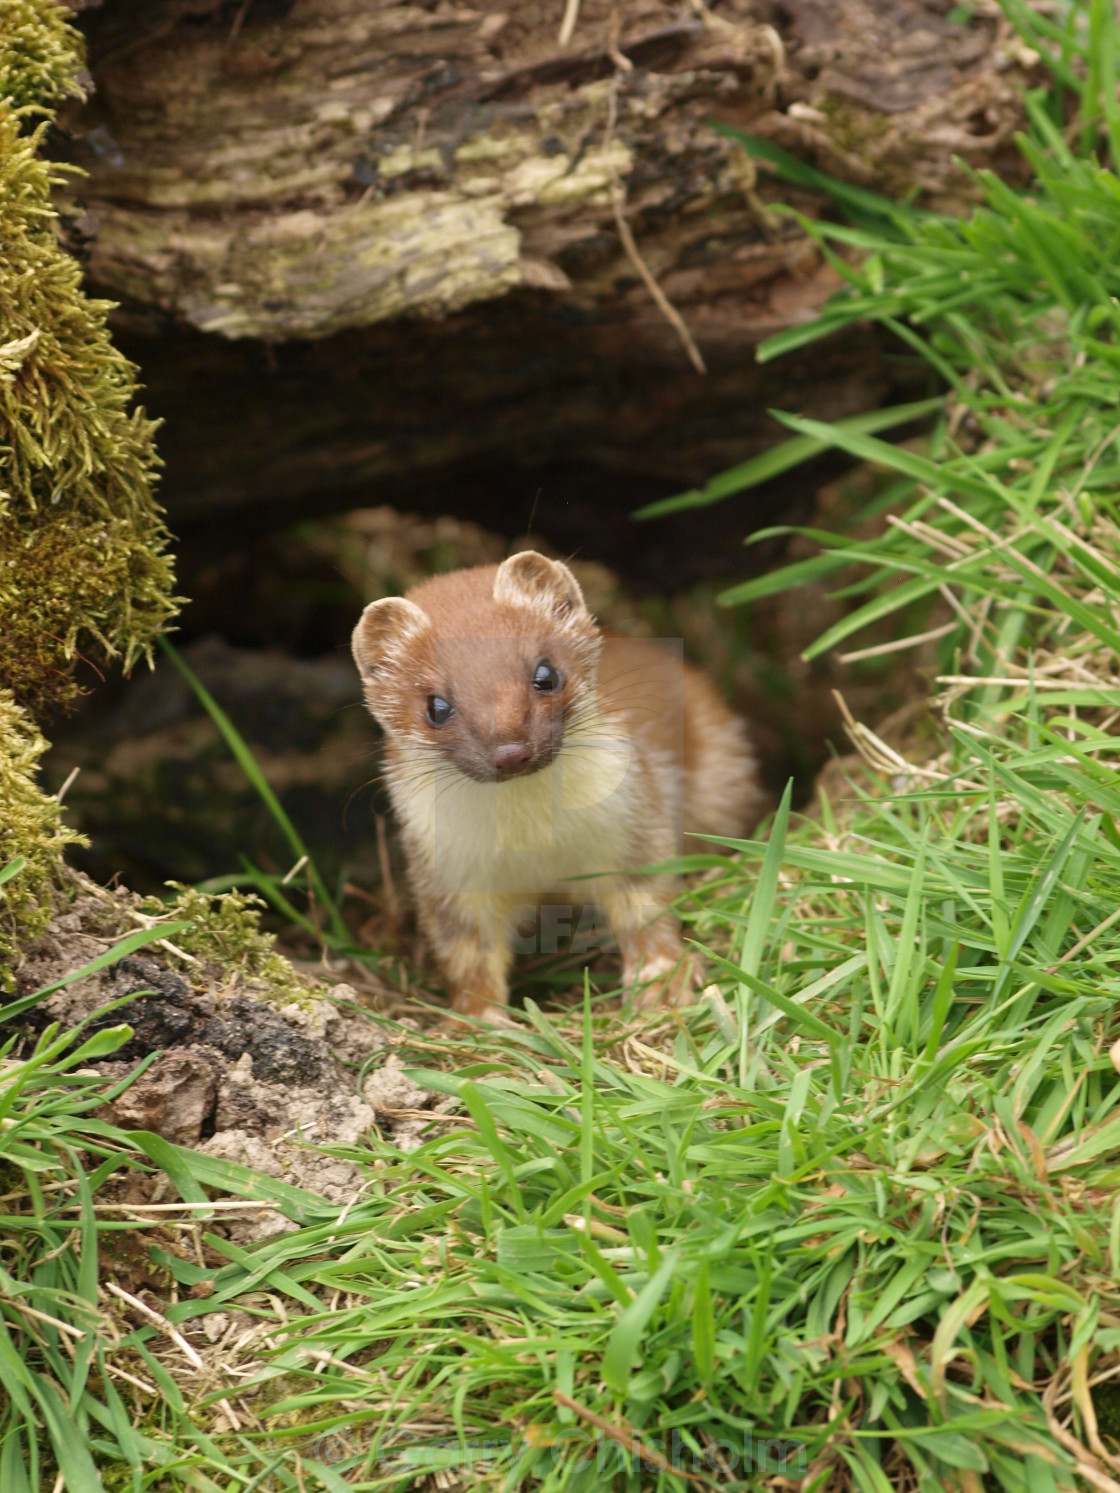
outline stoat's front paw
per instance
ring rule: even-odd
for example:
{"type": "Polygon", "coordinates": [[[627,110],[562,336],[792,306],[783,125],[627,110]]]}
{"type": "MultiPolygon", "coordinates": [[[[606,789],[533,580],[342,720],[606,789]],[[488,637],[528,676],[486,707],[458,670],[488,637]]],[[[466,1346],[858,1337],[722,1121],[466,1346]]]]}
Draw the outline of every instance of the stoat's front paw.
{"type": "Polygon", "coordinates": [[[682,950],[676,959],[664,954],[656,955],[633,970],[624,971],[624,983],[635,989],[632,1004],[635,1010],[651,1010],[663,1006],[686,1006],[692,1003],[701,983],[701,973],[698,961],[695,956],[682,950]]]}
{"type": "Polygon", "coordinates": [[[515,1025],[505,1004],[494,1000],[489,1000],[467,991],[451,991],[450,1006],[446,1020],[456,1026],[481,1022],[494,1026],[509,1027],[515,1025]]]}

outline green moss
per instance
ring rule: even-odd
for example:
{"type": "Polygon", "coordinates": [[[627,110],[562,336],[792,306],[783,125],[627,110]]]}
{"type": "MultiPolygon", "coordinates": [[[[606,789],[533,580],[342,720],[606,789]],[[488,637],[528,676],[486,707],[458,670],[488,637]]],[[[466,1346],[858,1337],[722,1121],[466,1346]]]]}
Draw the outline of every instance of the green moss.
{"type": "Polygon", "coordinates": [[[111,345],[105,319],[111,304],[83,295],[78,264],[59,247],[51,201],[51,167],[37,156],[49,118],[48,104],[76,91],[83,60],[81,41],[54,0],[0,0],[0,373],[0,683],[36,715],[74,696],[73,665],[79,653],[97,663],[118,660],[129,669],[176,610],[167,531],[151,490],[155,472],[154,425],[135,407],[135,368],[111,345]]]}
{"type": "Polygon", "coordinates": [[[47,744],[44,739],[7,690],[0,692],[0,869],[22,859],[22,868],[0,885],[0,989],[11,990],[19,944],[43,931],[59,898],[65,896],[58,874],[63,847],[82,838],[64,827],[58,800],[45,794],[36,782],[37,763],[47,744]]]}
{"type": "Polygon", "coordinates": [[[828,119],[827,131],[830,145],[839,152],[857,157],[874,156],[874,147],[891,135],[892,127],[889,117],[876,113],[864,106],[853,103],[837,95],[828,95],[818,106],[828,119]]]}
{"type": "Polygon", "coordinates": [[[178,894],[169,904],[154,896],[144,899],[142,910],[159,916],[171,911],[176,918],[186,920],[190,926],[175,936],[175,945],[192,958],[237,975],[244,982],[266,987],[264,994],[280,1002],[306,1000],[312,991],[275,947],[275,940],[259,927],[260,914],[266,904],[256,895],[233,891],[213,895],[176,882],[167,883],[178,894]]]}
{"type": "Polygon", "coordinates": [[[80,93],[79,75],[83,62],[82,38],[70,23],[70,13],[61,3],[45,3],[41,0],[0,0],[0,96],[16,108],[32,106],[43,108],[63,97],[80,93]]]}

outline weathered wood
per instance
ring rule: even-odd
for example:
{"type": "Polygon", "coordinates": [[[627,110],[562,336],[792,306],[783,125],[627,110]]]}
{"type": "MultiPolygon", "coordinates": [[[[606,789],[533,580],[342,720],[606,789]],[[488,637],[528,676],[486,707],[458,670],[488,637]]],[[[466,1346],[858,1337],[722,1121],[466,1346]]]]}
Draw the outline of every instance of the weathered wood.
{"type": "MultiPolygon", "coordinates": [[[[104,112],[89,196],[99,222],[90,273],[114,293],[167,310],[196,327],[230,336],[314,337],[411,313],[444,314],[526,285],[571,295],[569,269],[611,222],[610,186],[643,171],[642,212],[679,217],[720,199],[740,198],[728,221],[753,238],[739,151],[713,134],[704,119],[713,102],[777,59],[748,22],[713,31],[698,19],[672,20],[666,5],[635,7],[623,40],[637,60],[630,73],[618,73],[605,44],[607,11],[585,17],[570,55],[558,54],[552,20],[532,6],[513,16],[446,6],[368,5],[362,0],[305,0],[282,15],[255,0],[235,37],[226,7],[192,19],[173,4],[113,5],[94,38],[95,75],[104,112]]],[[[584,300],[601,298],[600,280],[618,253],[610,242],[577,271],[584,300]]]]}
{"type": "Polygon", "coordinates": [[[234,6],[197,0],[112,0],[91,24],[99,122],[87,130],[88,200],[99,221],[89,269],[96,283],[128,299],[159,307],[198,328],[234,337],[311,338],[412,313],[444,314],[530,285],[582,308],[619,300],[618,278],[635,279],[619,250],[611,200],[612,184],[622,189],[643,250],[675,304],[708,310],[699,337],[725,325],[727,307],[758,281],[804,268],[780,231],[761,221],[750,164],[739,146],[712,129],[713,116],[749,123],[800,150],[817,149],[845,174],[951,190],[953,152],[981,161],[1003,147],[1020,114],[997,19],[956,25],[921,0],[789,0],[784,37],[745,0],[690,12],[655,0],[618,6],[585,0],[570,47],[557,43],[558,7],[524,3],[505,10],[438,4],[372,4],[367,0],[249,0],[234,6]]]}
{"type": "Polygon", "coordinates": [[[954,154],[978,164],[1009,159],[1023,72],[994,6],[959,25],[939,0],[790,0],[768,13],[746,0],[711,5],[583,0],[570,46],[557,41],[563,5],[378,4],[371,0],[109,0],[87,17],[97,94],[77,124],[75,151],[87,169],[90,280],[125,303],[121,333],[149,383],[151,409],[165,417],[166,497],[176,524],[247,506],[275,514],[360,500],[411,502],[467,473],[526,472],[525,489],[548,463],[574,460],[670,491],[772,440],[763,409],[778,403],[839,415],[882,392],[885,376],[872,340],[759,372],[749,350],[766,333],[813,314],[836,283],[792,221],[769,214],[763,201],[778,194],[818,211],[822,203],[756,178],[748,157],[712,120],[744,125],[846,177],[943,201],[962,191],[954,154]],[[625,212],[641,257],[690,328],[711,371],[702,381],[620,240],[617,213],[625,212]]]}

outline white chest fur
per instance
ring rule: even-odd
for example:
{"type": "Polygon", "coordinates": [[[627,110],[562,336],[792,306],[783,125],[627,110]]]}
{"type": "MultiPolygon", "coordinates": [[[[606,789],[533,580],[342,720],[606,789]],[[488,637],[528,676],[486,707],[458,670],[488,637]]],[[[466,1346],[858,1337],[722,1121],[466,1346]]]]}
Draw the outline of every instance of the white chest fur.
{"type": "Polygon", "coordinates": [[[503,783],[476,782],[424,747],[403,743],[389,775],[390,791],[412,855],[419,856],[437,891],[454,896],[509,896],[528,899],[561,889],[591,899],[595,896],[594,882],[578,888],[571,879],[619,871],[634,863],[636,814],[640,798],[631,743],[624,731],[606,722],[565,742],[553,763],[535,772],[503,783]]]}

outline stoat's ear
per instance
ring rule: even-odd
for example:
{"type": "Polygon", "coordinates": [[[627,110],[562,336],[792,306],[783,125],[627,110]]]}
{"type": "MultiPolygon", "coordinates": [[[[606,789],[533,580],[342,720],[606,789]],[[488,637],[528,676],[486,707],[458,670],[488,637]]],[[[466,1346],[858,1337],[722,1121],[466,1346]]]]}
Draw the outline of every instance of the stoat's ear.
{"type": "Polygon", "coordinates": [[[399,597],[388,597],[367,605],[352,635],[352,654],[363,679],[370,680],[400,660],[412,642],[426,634],[432,625],[425,612],[411,600],[399,597]]]}
{"type": "Polygon", "coordinates": [[[588,614],[580,586],[571,571],[562,562],[550,560],[538,552],[526,551],[510,557],[499,566],[494,583],[493,596],[495,602],[515,606],[533,607],[561,620],[588,614]]]}

